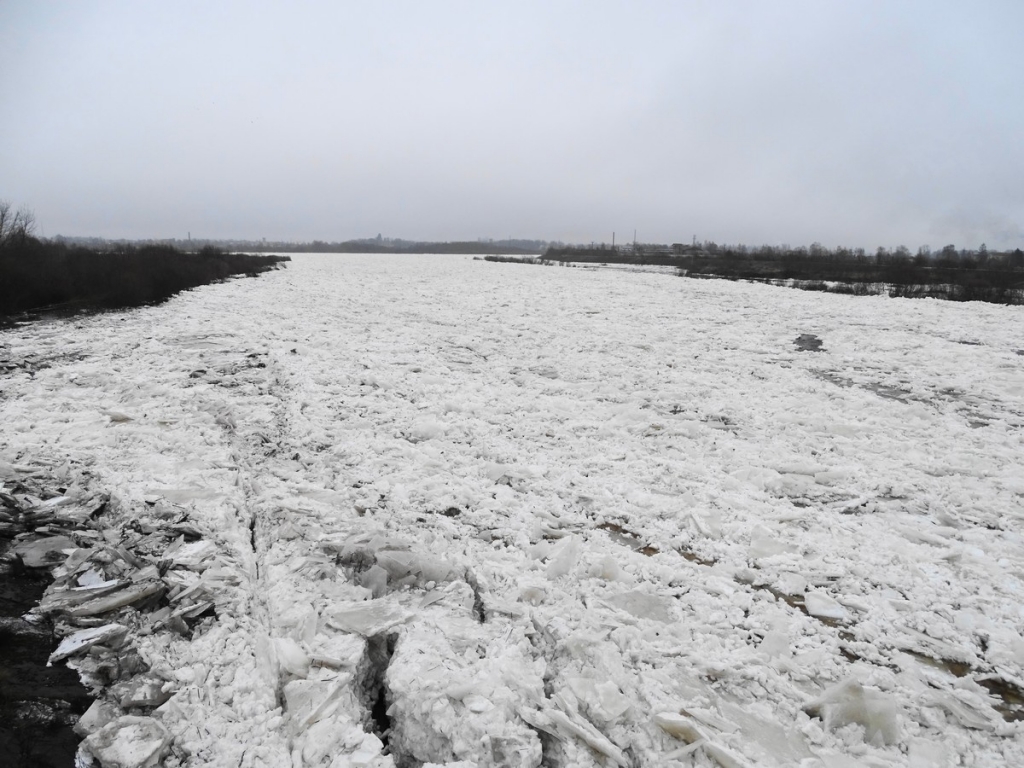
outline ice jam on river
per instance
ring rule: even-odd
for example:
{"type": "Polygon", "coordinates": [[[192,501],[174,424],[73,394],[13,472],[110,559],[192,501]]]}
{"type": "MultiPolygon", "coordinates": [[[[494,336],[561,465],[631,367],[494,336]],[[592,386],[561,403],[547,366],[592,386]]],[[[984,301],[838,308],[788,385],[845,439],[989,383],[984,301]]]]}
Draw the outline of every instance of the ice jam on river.
{"type": "Polygon", "coordinates": [[[77,668],[98,698],[83,718],[80,763],[107,766],[674,766],[1024,766],[1024,525],[1024,307],[830,295],[642,272],[497,264],[460,256],[300,255],[282,271],[193,290],[157,307],[21,327],[1,332],[0,471],[9,489],[22,477],[46,477],[66,488],[65,498],[41,502],[78,517],[63,540],[47,543],[46,530],[19,545],[30,556],[54,557],[57,578],[41,608],[58,617],[64,641],[52,661],[77,668]]]}

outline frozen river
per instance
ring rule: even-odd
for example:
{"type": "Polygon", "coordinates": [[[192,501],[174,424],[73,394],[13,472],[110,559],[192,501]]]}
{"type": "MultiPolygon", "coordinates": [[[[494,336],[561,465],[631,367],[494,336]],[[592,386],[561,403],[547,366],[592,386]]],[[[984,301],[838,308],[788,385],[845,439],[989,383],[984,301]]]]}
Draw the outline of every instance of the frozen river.
{"type": "Polygon", "coordinates": [[[301,255],[279,272],[197,289],[158,307],[0,332],[0,352],[32,363],[0,377],[0,459],[9,475],[40,468],[68,483],[110,493],[109,540],[132,519],[144,531],[184,520],[200,537],[160,559],[171,608],[202,598],[215,604],[191,633],[119,618],[170,699],[148,714],[165,730],[166,765],[241,766],[712,766],[1024,766],[1020,696],[1024,676],[1024,308],[831,295],[659,274],[491,263],[460,256],[301,255]]]}

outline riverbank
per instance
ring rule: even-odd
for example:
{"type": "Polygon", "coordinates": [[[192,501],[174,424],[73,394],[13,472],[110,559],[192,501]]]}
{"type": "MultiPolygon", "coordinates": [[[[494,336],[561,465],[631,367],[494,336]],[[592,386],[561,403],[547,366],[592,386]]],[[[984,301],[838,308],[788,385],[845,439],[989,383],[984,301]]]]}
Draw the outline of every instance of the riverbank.
{"type": "Polygon", "coordinates": [[[25,313],[43,313],[74,314],[83,310],[118,309],[157,304],[182,291],[237,276],[255,276],[273,269],[290,260],[289,256],[230,253],[214,248],[204,248],[197,252],[184,252],[168,246],[119,247],[109,250],[97,250],[27,237],[15,242],[4,242],[0,248],[0,318],[11,319],[25,313]]]}
{"type": "Polygon", "coordinates": [[[876,295],[905,298],[934,298],[952,301],[980,301],[999,304],[1024,305],[1024,257],[1019,252],[983,255],[969,251],[963,256],[935,258],[886,253],[869,256],[848,251],[815,255],[804,249],[736,249],[720,248],[710,251],[698,247],[674,248],[638,246],[635,250],[579,247],[550,248],[537,263],[624,265],[672,267],[683,277],[748,281],[814,291],[863,296],[876,295]]]}
{"type": "Polygon", "coordinates": [[[0,753],[18,765],[51,766],[72,766],[80,738],[73,728],[92,700],[75,671],[62,664],[49,666],[48,661],[58,642],[53,623],[45,617],[29,613],[38,606],[53,579],[49,569],[55,564],[45,557],[39,558],[32,545],[67,529],[55,516],[55,500],[64,500],[63,489],[44,489],[27,473],[18,473],[9,467],[0,467],[0,753]]]}

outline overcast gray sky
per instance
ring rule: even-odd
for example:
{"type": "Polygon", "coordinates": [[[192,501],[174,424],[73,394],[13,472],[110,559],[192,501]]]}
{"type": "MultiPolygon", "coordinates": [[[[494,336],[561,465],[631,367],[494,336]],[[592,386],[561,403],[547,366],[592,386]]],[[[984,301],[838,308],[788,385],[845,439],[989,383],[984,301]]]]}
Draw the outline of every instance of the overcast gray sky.
{"type": "Polygon", "coordinates": [[[44,234],[150,237],[237,237],[299,240],[386,236],[431,240],[524,237],[586,242],[629,238],[665,242],[711,239],[726,242],[886,246],[1024,247],[1024,3],[956,0],[663,2],[70,2],[0,1],[0,198],[33,208],[44,234]]]}

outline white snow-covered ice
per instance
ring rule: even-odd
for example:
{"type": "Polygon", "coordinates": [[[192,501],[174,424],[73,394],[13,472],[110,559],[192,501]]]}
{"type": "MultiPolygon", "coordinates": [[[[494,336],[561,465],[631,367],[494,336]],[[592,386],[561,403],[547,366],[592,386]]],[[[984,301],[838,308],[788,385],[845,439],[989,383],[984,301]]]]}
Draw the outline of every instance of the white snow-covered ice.
{"type": "MultiPolygon", "coordinates": [[[[832,295],[655,273],[497,264],[460,256],[299,255],[281,271],[197,289],[157,307],[24,326],[0,332],[0,352],[34,364],[2,373],[0,462],[9,481],[20,467],[113,495],[108,515],[121,522],[180,512],[202,536],[167,551],[179,598],[201,594],[217,609],[191,636],[157,628],[133,638],[165,702],[145,714],[104,710],[87,742],[101,759],[195,766],[792,766],[1024,766],[1024,566],[1024,307],[832,295]],[[822,340],[820,352],[796,347],[802,334],[822,340]]],[[[97,629],[68,638],[57,660],[127,631],[94,608],[97,629]]],[[[81,588],[103,589],[102,576],[87,570],[81,588]]],[[[29,555],[51,559],[58,544],[38,544],[29,555]]]]}

